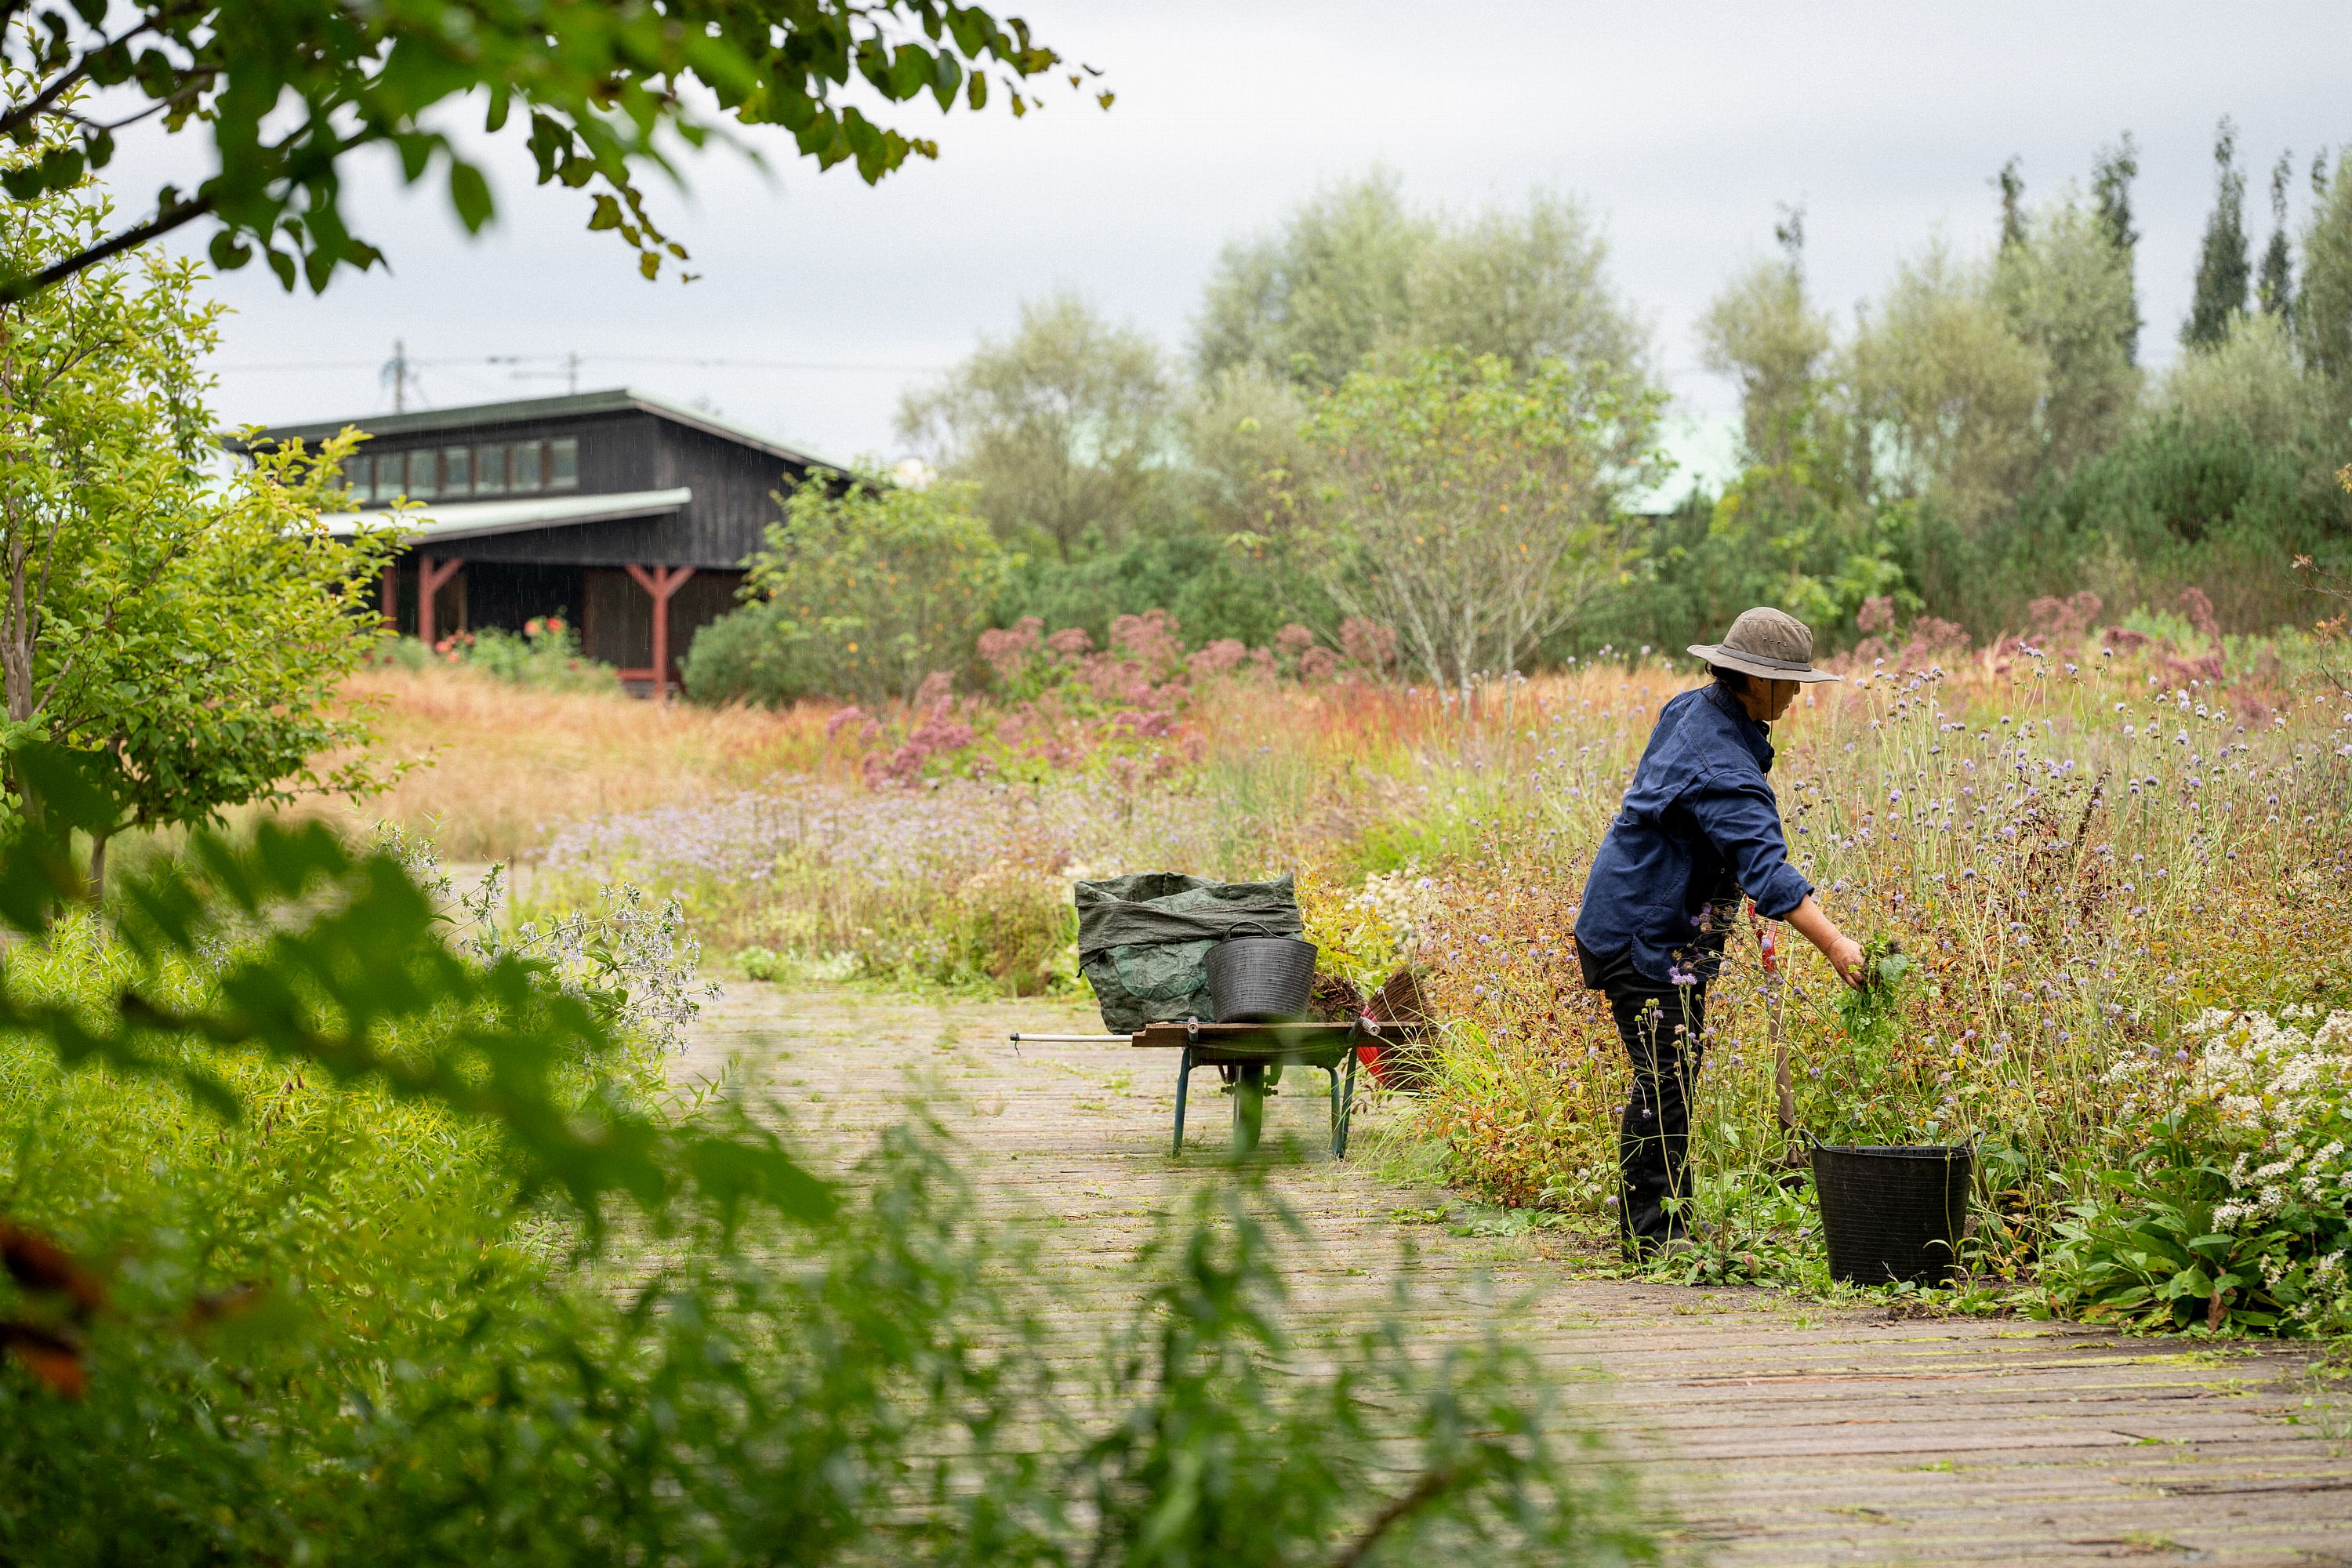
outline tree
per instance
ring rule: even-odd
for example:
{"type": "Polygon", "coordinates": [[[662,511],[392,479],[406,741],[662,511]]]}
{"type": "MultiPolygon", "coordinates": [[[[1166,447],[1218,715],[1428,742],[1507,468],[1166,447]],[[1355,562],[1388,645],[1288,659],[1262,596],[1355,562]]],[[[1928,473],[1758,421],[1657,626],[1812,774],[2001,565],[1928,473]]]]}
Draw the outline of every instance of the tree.
{"type": "Polygon", "coordinates": [[[1400,329],[1401,347],[1418,348],[1457,347],[1473,355],[1494,354],[1524,374],[1546,361],[1607,365],[1619,374],[1646,382],[1647,333],[1629,305],[1613,293],[1607,276],[1608,247],[1593,220],[1574,198],[1538,190],[1518,210],[1491,205],[1462,223],[1443,225],[1418,258],[1409,279],[1409,313],[1400,329]]]}
{"type": "Polygon", "coordinates": [[[767,528],[765,547],[752,557],[743,591],[748,603],[698,636],[686,668],[688,689],[699,700],[749,700],[784,704],[809,696],[844,697],[869,704],[910,700],[931,672],[965,666],[1005,580],[1009,560],[974,509],[970,486],[941,484],[919,489],[892,485],[875,474],[852,479],[815,470],[780,502],[785,516],[767,528]]]}
{"type": "Polygon", "coordinates": [[[2012,156],[2003,166],[1992,182],[2000,193],[2000,247],[2004,251],[2022,242],[2025,237],[2025,223],[2023,200],[2025,188],[2021,170],[2021,157],[2012,156]]]}
{"type": "Polygon", "coordinates": [[[1848,620],[1864,599],[1896,589],[1900,578],[1859,479],[1850,398],[1828,373],[1832,340],[1830,321],[1806,298],[1802,268],[1802,209],[1789,208],[1775,230],[1783,256],[1756,263],[1726,287],[1698,321],[1704,363],[1710,371],[1734,378],[1741,391],[1746,468],[1716,500],[1696,538],[1687,517],[1668,521],[1654,543],[1649,565],[1654,584],[1682,600],[1678,609],[1702,621],[1769,599],[1827,631],[1848,620]]]}
{"type": "Polygon", "coordinates": [[[1204,378],[1244,363],[1313,389],[1335,384],[1387,341],[1412,311],[1411,276],[1415,262],[1434,237],[1434,221],[1404,206],[1394,174],[1379,170],[1360,179],[1327,186],[1295,210],[1273,231],[1226,246],[1208,284],[1194,348],[1197,364],[1204,378]]]}
{"type": "Polygon", "coordinates": [[[2140,377],[2125,347],[2137,325],[2137,310],[2127,256],[2116,248],[2098,216],[2072,196],[2028,214],[2018,242],[2000,248],[1993,266],[1992,294],[2018,339],[2038,352],[2045,369],[2038,424],[2043,462],[2062,472],[2119,437],[2138,400],[2140,377]]]}
{"type": "Polygon", "coordinates": [[[2262,312],[2284,321],[2291,321],[2294,303],[2291,254],[2287,236],[2287,209],[2286,188],[2291,171],[2292,153],[2283,152],[2272,173],[2270,197],[2273,228],[2258,273],[2256,292],[2262,312]]]}
{"type": "Polygon", "coordinates": [[[1209,284],[1195,342],[1195,362],[1204,376],[1246,363],[1314,391],[1334,385],[1373,355],[1406,356],[1438,346],[1497,356],[1523,372],[1548,357],[1608,364],[1627,374],[1642,374],[1648,333],[1607,285],[1607,247],[1581,206],[1570,198],[1538,192],[1522,209],[1492,207],[1464,221],[1412,210],[1402,202],[1394,175],[1378,173],[1321,191],[1272,231],[1227,247],[1209,284]]]}
{"type": "Polygon", "coordinates": [[[1307,410],[1294,384],[1253,363],[1228,366],[1194,385],[1178,412],[1189,510],[1211,532],[1265,534],[1281,520],[1267,483],[1267,475],[1297,471],[1306,451],[1300,434],[1307,410]]]}
{"type": "Polygon", "coordinates": [[[1023,306],[1015,333],[1001,343],[983,338],[974,354],[936,385],[903,399],[898,429],[949,477],[975,486],[976,507],[1008,542],[1041,537],[1066,561],[1091,531],[1112,542],[1160,504],[1171,440],[1171,393],[1160,349],[1142,332],[1105,322],[1080,298],[1067,292],[1023,306]]]}
{"type": "Polygon", "coordinates": [[[2040,353],[2018,336],[1994,298],[1990,267],[1959,263],[1938,243],[1917,260],[1904,263],[1877,310],[1864,316],[1847,355],[1846,372],[1869,442],[1873,487],[1884,500],[1930,499],[1963,530],[1978,529],[2021,492],[2042,453],[2037,416],[2046,392],[2047,364],[2040,353]]]}
{"type": "Polygon", "coordinates": [[[1550,360],[1520,374],[1500,357],[1430,349],[1393,369],[1359,369],[1315,405],[1305,434],[1316,458],[1310,483],[1293,490],[1333,596],[1345,610],[1395,629],[1410,659],[1432,679],[1467,691],[1475,678],[1516,669],[1542,638],[1568,626],[1599,588],[1620,574],[1628,552],[1628,527],[1616,504],[1627,489],[1654,475],[1654,430],[1660,399],[1614,374],[1550,360]]]}
{"type": "Polygon", "coordinates": [[[2325,411],[2325,384],[2299,365],[2294,342],[2284,321],[2267,313],[2242,317],[2223,343],[2180,358],[2163,379],[2158,406],[2178,412],[2189,425],[2209,429],[2234,427],[2257,442],[2273,447],[2290,447],[2313,439],[2325,411]]]}
{"type": "Polygon", "coordinates": [[[1705,368],[1733,380],[1739,388],[1746,453],[1751,463],[1780,467],[1789,463],[1822,395],[1822,370],[1832,343],[1829,319],[1808,301],[1796,251],[1778,260],[1759,260],[1725,287],[1697,321],[1697,330],[1705,368]]]}
{"type": "Polygon", "coordinates": [[[2122,343],[2126,362],[2136,365],[2138,335],[2143,321],[2138,310],[2136,289],[2136,249],[2138,235],[2134,226],[2129,189],[2138,172],[2136,143],[2127,131],[2115,145],[2100,149],[2093,167],[2093,200],[2096,219],[2110,246],[2121,258],[2125,274],[2133,289],[2127,333],[2122,343]]]}
{"type": "Polygon", "coordinates": [[[2315,162],[2315,200],[2302,237],[2303,278],[2294,320],[2296,340],[2305,366],[2326,378],[2339,400],[2352,406],[2352,174],[2347,174],[2346,159],[2339,157],[2333,178],[2325,177],[2324,164],[2315,162]]]}
{"type": "MultiPolygon", "coordinates": [[[[231,805],[290,799],[301,788],[358,788],[370,775],[357,763],[321,780],[311,759],[368,734],[364,714],[334,708],[337,689],[364,654],[365,590],[393,546],[386,533],[328,538],[317,515],[339,496],[338,467],[356,440],[346,436],[312,453],[293,446],[257,456],[252,468],[220,476],[198,362],[215,346],[219,308],[199,300],[200,270],[193,262],[120,257],[78,271],[53,287],[0,308],[0,674],[10,752],[37,738],[112,755],[124,779],[125,816],[94,836],[93,880],[103,879],[105,841],[127,826],[204,822],[231,805]]],[[[84,247],[107,226],[111,209],[84,184],[0,205],[0,267],[28,274],[84,247]]],[[[65,141],[51,134],[26,155],[36,161],[65,141]]]]}
{"type": "Polygon", "coordinates": [[[356,6],[344,0],[23,0],[0,10],[0,58],[19,68],[0,110],[0,129],[22,145],[43,117],[68,112],[73,133],[11,170],[5,188],[17,201],[68,189],[111,160],[118,133],[150,119],[175,135],[201,124],[211,132],[204,175],[190,191],[165,184],[144,218],[89,235],[78,248],[0,279],[0,300],[21,298],[144,241],[203,220],[215,227],[210,258],[226,270],[262,255],[286,288],[323,289],[340,267],[373,268],[383,254],[355,232],[342,204],[341,174],[351,153],[388,147],[410,184],[439,175],[457,218],[477,231],[495,214],[489,183],[450,136],[450,117],[477,104],[492,136],[520,121],[541,183],[582,191],[590,201],[589,228],[617,234],[649,278],[684,253],[648,217],[637,178],[648,169],[677,177],[674,145],[698,148],[735,125],[782,127],[822,169],[847,161],[871,184],[915,156],[936,157],[933,142],[877,122],[845,97],[850,87],[896,106],[928,94],[942,110],[987,104],[992,69],[1014,115],[1040,105],[1026,85],[1060,63],[1018,20],[947,0],[416,0],[356,6]],[[94,89],[102,109],[76,98],[94,89]]]}
{"type": "Polygon", "coordinates": [[[2235,127],[2226,115],[2217,129],[2214,149],[2216,200],[2202,239],[2190,311],[2182,328],[2182,342],[2191,347],[2209,347],[2226,340],[2231,320],[2245,313],[2251,271],[2243,217],[2244,177],[2235,162],[2235,127]]]}

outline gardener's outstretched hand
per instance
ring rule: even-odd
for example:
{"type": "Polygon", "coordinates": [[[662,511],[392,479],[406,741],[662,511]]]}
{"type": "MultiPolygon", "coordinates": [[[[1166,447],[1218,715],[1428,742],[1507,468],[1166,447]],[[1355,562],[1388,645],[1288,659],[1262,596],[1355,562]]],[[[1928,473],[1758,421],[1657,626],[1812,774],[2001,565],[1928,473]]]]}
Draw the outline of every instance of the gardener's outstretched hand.
{"type": "Polygon", "coordinates": [[[1821,951],[1847,986],[1859,988],[1864,981],[1864,954],[1861,945],[1843,933],[1822,910],[1815,899],[1810,894],[1787,918],[1789,923],[1821,951]]]}

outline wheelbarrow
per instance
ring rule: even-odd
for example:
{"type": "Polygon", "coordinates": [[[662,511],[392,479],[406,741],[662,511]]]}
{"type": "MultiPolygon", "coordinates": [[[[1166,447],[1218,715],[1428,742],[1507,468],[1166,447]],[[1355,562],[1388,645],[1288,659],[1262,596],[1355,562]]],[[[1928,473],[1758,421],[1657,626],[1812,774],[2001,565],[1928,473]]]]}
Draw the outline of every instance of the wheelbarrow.
{"type": "Polygon", "coordinates": [[[1013,1034],[1013,1043],[1115,1044],[1123,1041],[1137,1048],[1175,1049],[1179,1054],[1171,1155],[1181,1158],[1192,1074],[1200,1068],[1215,1067],[1225,1072],[1233,1104],[1232,1147],[1236,1154],[1250,1152],[1261,1140],[1265,1100],[1282,1067],[1297,1066],[1323,1070],[1328,1077],[1330,1145],[1334,1159],[1346,1158],[1360,1046],[1401,1035],[1409,1027],[1363,1017],[1350,1023],[1206,1023],[1196,1020],[1152,1024],[1129,1035],[1013,1034]]]}

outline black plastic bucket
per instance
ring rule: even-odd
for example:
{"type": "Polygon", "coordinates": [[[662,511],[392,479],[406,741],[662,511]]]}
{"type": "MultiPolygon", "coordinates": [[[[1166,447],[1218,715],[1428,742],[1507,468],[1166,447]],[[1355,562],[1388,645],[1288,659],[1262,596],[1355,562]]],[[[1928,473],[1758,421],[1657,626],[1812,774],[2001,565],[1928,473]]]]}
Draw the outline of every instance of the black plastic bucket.
{"type": "Polygon", "coordinates": [[[1972,1150],[1967,1146],[1856,1147],[1815,1143],[1811,1156],[1832,1279],[1867,1286],[1906,1281],[1938,1286],[1947,1283],[1956,1269],[1972,1178],[1972,1150]]]}
{"type": "Polygon", "coordinates": [[[1298,938],[1232,936],[1209,949],[1205,969],[1217,1023],[1285,1021],[1298,1018],[1307,1011],[1311,994],[1318,946],[1298,938]]]}

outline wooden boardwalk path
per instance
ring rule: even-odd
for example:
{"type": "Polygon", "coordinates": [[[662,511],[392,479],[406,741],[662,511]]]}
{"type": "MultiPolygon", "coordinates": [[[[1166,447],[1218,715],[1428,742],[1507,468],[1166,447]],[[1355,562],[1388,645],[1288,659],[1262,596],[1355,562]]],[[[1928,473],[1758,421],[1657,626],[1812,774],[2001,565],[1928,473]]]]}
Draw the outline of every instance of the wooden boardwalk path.
{"type": "MultiPolygon", "coordinates": [[[[1319,1152],[1274,1179],[1318,1238],[1290,1274],[1296,1300],[1344,1315],[1387,1294],[1407,1237],[1419,1247],[1415,1287],[1433,1336],[1505,1314],[1554,1363],[1595,1373],[1591,1406],[1677,1508],[1682,1536],[1704,1560],[1725,1564],[2167,1562],[2238,1564],[2352,1564],[2352,1443],[2305,1401],[2305,1357],[2289,1349],[2197,1346],[2015,1321],[1895,1320],[1880,1311],[1829,1309],[1762,1292],[1579,1279],[1535,1237],[1466,1237],[1413,1220],[1445,1202],[1441,1193],[1382,1183],[1363,1163],[1333,1166],[1319,1152]]],[[[1007,1031],[1098,1029],[1092,1015],[1049,1004],[924,1005],[836,991],[735,985],[699,1021],[683,1073],[708,1076],[739,1055],[811,1129],[849,1137],[887,1122],[912,1088],[938,1094],[941,1116],[969,1145],[992,1221],[1046,1227],[1045,1247],[1074,1281],[1118,1289],[1117,1271],[1190,1181],[1214,1179],[1208,1159],[1180,1166],[1166,1156],[1174,1066],[1166,1054],[1111,1047],[1008,1047],[1007,1031]]],[[[1315,1150],[1323,1126],[1323,1098],[1303,1089],[1270,1101],[1265,1131],[1315,1150]]],[[[1225,1104],[1206,1073],[1196,1082],[1192,1144],[1206,1156],[1226,1137],[1225,1104]]],[[[1108,1317],[1119,1305],[1097,1291],[1090,1311],[1108,1317]]]]}

